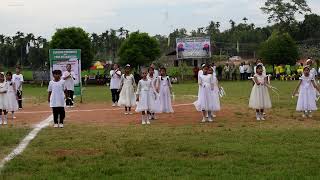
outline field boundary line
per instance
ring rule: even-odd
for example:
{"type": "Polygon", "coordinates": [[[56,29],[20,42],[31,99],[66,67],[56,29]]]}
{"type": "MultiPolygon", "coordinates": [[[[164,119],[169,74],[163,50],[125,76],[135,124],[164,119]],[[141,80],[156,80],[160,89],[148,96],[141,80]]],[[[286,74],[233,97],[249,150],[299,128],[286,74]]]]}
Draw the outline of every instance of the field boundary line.
{"type": "Polygon", "coordinates": [[[51,124],[49,123],[53,121],[53,115],[50,115],[48,118],[35,125],[34,129],[20,142],[18,146],[0,162],[0,172],[1,172],[5,165],[7,163],[13,159],[17,156],[21,154],[27,147],[32,140],[36,137],[41,130],[49,126],[51,124]]]}
{"type": "MultiPolygon", "coordinates": [[[[123,110],[123,108],[106,108],[104,109],[88,109],[80,110],[82,109],[76,110],[68,110],[67,108],[66,113],[83,112],[87,112],[104,111],[116,111],[123,110]]],[[[16,112],[16,114],[27,114],[44,113],[52,113],[52,111],[27,111],[25,112],[16,112]]],[[[188,103],[186,104],[179,104],[173,105],[173,107],[177,107],[193,105],[192,103],[188,103]]]]}

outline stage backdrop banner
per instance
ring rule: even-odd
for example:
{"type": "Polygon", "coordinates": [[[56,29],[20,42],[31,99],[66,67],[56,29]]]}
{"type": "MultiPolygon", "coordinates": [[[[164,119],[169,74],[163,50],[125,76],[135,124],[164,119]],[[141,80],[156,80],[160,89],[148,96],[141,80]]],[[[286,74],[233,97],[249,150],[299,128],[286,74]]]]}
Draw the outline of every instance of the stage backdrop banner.
{"type": "Polygon", "coordinates": [[[181,59],[198,58],[210,58],[211,56],[211,50],[210,37],[189,37],[187,38],[178,38],[176,39],[176,43],[177,59],[181,59]]]}
{"type": "MultiPolygon", "coordinates": [[[[51,49],[49,50],[50,68],[51,72],[54,70],[61,70],[63,74],[66,70],[66,68],[67,64],[71,64],[72,68],[72,70],[75,74],[76,77],[75,82],[75,95],[77,95],[81,96],[82,94],[81,90],[82,86],[81,75],[81,50],[79,49],[51,49]]],[[[50,76],[52,80],[52,73],[51,73],[50,72],[51,76],[50,76]]]]}

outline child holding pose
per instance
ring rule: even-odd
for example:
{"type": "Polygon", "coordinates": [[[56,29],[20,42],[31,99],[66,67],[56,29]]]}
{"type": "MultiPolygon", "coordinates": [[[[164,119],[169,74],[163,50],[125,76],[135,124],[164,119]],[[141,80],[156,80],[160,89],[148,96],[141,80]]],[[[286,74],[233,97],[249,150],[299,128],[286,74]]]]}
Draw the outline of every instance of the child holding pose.
{"type": "Polygon", "coordinates": [[[151,81],[152,87],[151,89],[150,87],[151,100],[154,107],[150,114],[149,120],[156,120],[156,118],[155,113],[161,112],[160,111],[160,102],[158,93],[156,91],[156,85],[158,77],[157,76],[156,77],[154,72],[155,72],[153,67],[149,67],[148,72],[148,74],[147,79],[151,81]]]}
{"type": "Polygon", "coordinates": [[[170,80],[169,76],[166,75],[166,68],[162,67],[161,69],[160,67],[160,75],[158,78],[157,88],[157,92],[160,93],[160,111],[164,113],[172,113],[174,112],[172,107],[171,98],[172,85],[170,80]]]}
{"type": "Polygon", "coordinates": [[[150,123],[148,115],[150,115],[153,109],[154,105],[154,100],[153,102],[154,96],[154,92],[151,90],[153,89],[152,85],[152,81],[149,79],[147,77],[148,74],[147,69],[144,69],[143,68],[141,76],[143,78],[139,81],[136,95],[137,95],[136,101],[138,102],[136,110],[136,112],[142,112],[142,123],[143,125],[147,124],[151,124],[150,123]]]}
{"type": "Polygon", "coordinates": [[[8,85],[7,98],[7,104],[8,106],[7,111],[12,113],[12,119],[15,119],[14,113],[19,109],[17,101],[18,98],[16,92],[16,86],[14,82],[12,80],[12,74],[11,72],[7,72],[6,75],[6,80],[8,85]]]}
{"type": "Polygon", "coordinates": [[[202,122],[206,122],[207,114],[208,116],[208,120],[209,122],[213,122],[212,111],[214,111],[215,102],[214,101],[214,83],[212,75],[208,73],[210,67],[207,65],[206,64],[203,68],[203,74],[199,76],[198,83],[200,87],[199,91],[200,91],[198,98],[198,99],[194,104],[197,110],[201,112],[202,112],[203,118],[202,117],[202,122]]]}
{"type": "Polygon", "coordinates": [[[249,107],[256,110],[256,118],[258,121],[263,120],[265,120],[265,118],[263,114],[265,109],[270,109],[272,106],[270,96],[268,90],[268,82],[267,77],[263,72],[263,67],[260,63],[259,65],[257,65],[255,74],[253,79],[254,83],[254,85],[251,92],[249,103],[249,107]]]}
{"type": "Polygon", "coordinates": [[[136,104],[136,99],[134,91],[134,87],[136,86],[135,82],[134,77],[131,73],[130,75],[131,69],[131,68],[129,64],[127,64],[125,68],[125,74],[123,74],[121,78],[120,89],[120,95],[119,102],[118,102],[120,106],[125,106],[125,115],[132,114],[131,110],[132,109],[130,108],[136,104]]]}
{"type": "Polygon", "coordinates": [[[217,116],[213,113],[221,110],[220,101],[220,97],[219,92],[220,88],[217,78],[214,73],[213,69],[211,68],[208,69],[208,73],[213,79],[213,81],[214,87],[211,93],[213,97],[212,96],[213,103],[214,107],[213,105],[213,111],[211,115],[213,119],[214,118],[217,116]]]}
{"type": "Polygon", "coordinates": [[[54,79],[50,81],[48,88],[48,102],[50,103],[50,107],[51,107],[53,111],[54,123],[54,128],[63,128],[64,126],[65,112],[65,94],[66,90],[65,85],[65,81],[61,79],[62,74],[61,70],[54,70],[53,73],[53,77],[54,79]],[[60,120],[57,119],[61,118],[60,119],[60,120]]]}
{"type": "Polygon", "coordinates": [[[316,85],[314,77],[310,74],[310,68],[309,66],[305,66],[303,70],[303,74],[300,78],[300,81],[296,89],[294,90],[293,95],[294,96],[297,92],[299,89],[299,93],[298,100],[296,110],[303,113],[302,117],[304,118],[308,117],[311,118],[312,116],[312,111],[316,111],[317,109],[316,98],[314,95],[314,89],[320,91],[319,87],[316,85]]]}
{"type": "Polygon", "coordinates": [[[7,123],[7,97],[8,85],[6,81],[5,80],[4,72],[3,74],[1,71],[0,76],[0,125],[6,125],[7,123]],[[2,117],[2,111],[4,113],[3,120],[2,117]]]}

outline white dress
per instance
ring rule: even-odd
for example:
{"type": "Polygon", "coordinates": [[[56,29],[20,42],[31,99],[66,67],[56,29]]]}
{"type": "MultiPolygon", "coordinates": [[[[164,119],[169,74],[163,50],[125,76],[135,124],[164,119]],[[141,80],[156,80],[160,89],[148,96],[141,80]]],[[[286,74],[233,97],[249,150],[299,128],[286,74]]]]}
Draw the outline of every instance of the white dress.
{"type": "MultiPolygon", "coordinates": [[[[312,68],[310,71],[310,77],[315,80],[318,74],[315,68],[312,68]]],[[[312,87],[313,89],[313,94],[315,98],[320,95],[316,88],[312,87]]],[[[314,81],[316,85],[318,84],[317,81],[314,81]]]]}
{"type": "Polygon", "coordinates": [[[213,80],[214,88],[212,92],[213,96],[213,111],[220,111],[221,109],[220,100],[219,89],[218,85],[218,81],[215,75],[212,75],[213,80]]]}
{"type": "Polygon", "coordinates": [[[300,87],[299,92],[298,100],[296,110],[299,111],[315,111],[317,110],[316,99],[314,92],[314,88],[315,89],[312,83],[313,79],[311,76],[307,77],[304,76],[300,77],[301,83],[300,87]]]}
{"type": "Polygon", "coordinates": [[[214,81],[213,76],[209,74],[210,75],[200,75],[198,80],[200,87],[198,99],[194,104],[198,112],[199,111],[214,111],[215,109],[214,95],[214,81]]]}
{"type": "Polygon", "coordinates": [[[6,93],[8,90],[8,83],[6,82],[2,82],[4,83],[0,83],[0,109],[3,110],[7,110],[8,106],[7,101],[7,93],[6,93]]]}
{"type": "Polygon", "coordinates": [[[152,81],[148,79],[147,80],[143,80],[143,79],[139,81],[137,91],[137,95],[139,95],[139,101],[137,104],[136,112],[142,112],[147,111],[151,112],[154,106],[154,100],[152,100],[156,97],[152,94],[154,94],[154,92],[150,90],[154,89],[152,87],[152,81]]]}
{"type": "Polygon", "coordinates": [[[249,107],[253,109],[270,109],[272,106],[270,97],[269,93],[268,88],[265,84],[266,83],[265,80],[266,76],[262,74],[262,75],[255,74],[254,77],[256,77],[259,83],[260,82],[262,84],[258,85],[255,83],[252,89],[249,102],[249,107]]]}
{"type": "Polygon", "coordinates": [[[16,95],[15,87],[15,83],[11,81],[7,81],[8,86],[7,97],[7,106],[8,104],[7,111],[9,112],[13,112],[18,111],[18,105],[16,95]]]}
{"type": "Polygon", "coordinates": [[[134,77],[131,73],[129,76],[122,75],[121,80],[121,88],[120,97],[118,103],[120,106],[131,107],[135,106],[136,104],[136,97],[134,91],[135,82],[134,77]]]}
{"type": "Polygon", "coordinates": [[[158,79],[158,85],[160,89],[160,93],[159,91],[160,97],[160,111],[164,113],[170,113],[174,112],[172,107],[171,98],[171,94],[170,89],[172,86],[170,80],[171,79],[167,76],[165,77],[159,76],[158,79]]]}
{"type": "Polygon", "coordinates": [[[148,75],[147,79],[151,81],[152,88],[150,88],[150,93],[152,97],[151,99],[152,103],[152,108],[151,113],[160,113],[161,111],[160,105],[161,107],[160,98],[160,94],[156,92],[156,88],[155,86],[157,82],[158,78],[157,77],[159,76],[153,76],[152,78],[148,75]]]}

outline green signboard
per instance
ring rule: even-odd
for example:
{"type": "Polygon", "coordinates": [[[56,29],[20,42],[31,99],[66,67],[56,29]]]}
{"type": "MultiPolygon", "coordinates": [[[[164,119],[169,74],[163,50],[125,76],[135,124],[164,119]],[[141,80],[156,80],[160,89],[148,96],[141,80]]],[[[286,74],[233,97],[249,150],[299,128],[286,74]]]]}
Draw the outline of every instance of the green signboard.
{"type": "Polygon", "coordinates": [[[81,88],[82,90],[81,71],[81,50],[79,49],[50,49],[49,51],[49,55],[51,71],[56,70],[60,70],[65,73],[67,64],[71,64],[72,68],[72,70],[75,74],[76,78],[75,81],[75,95],[81,96],[82,95],[81,88]]]}

